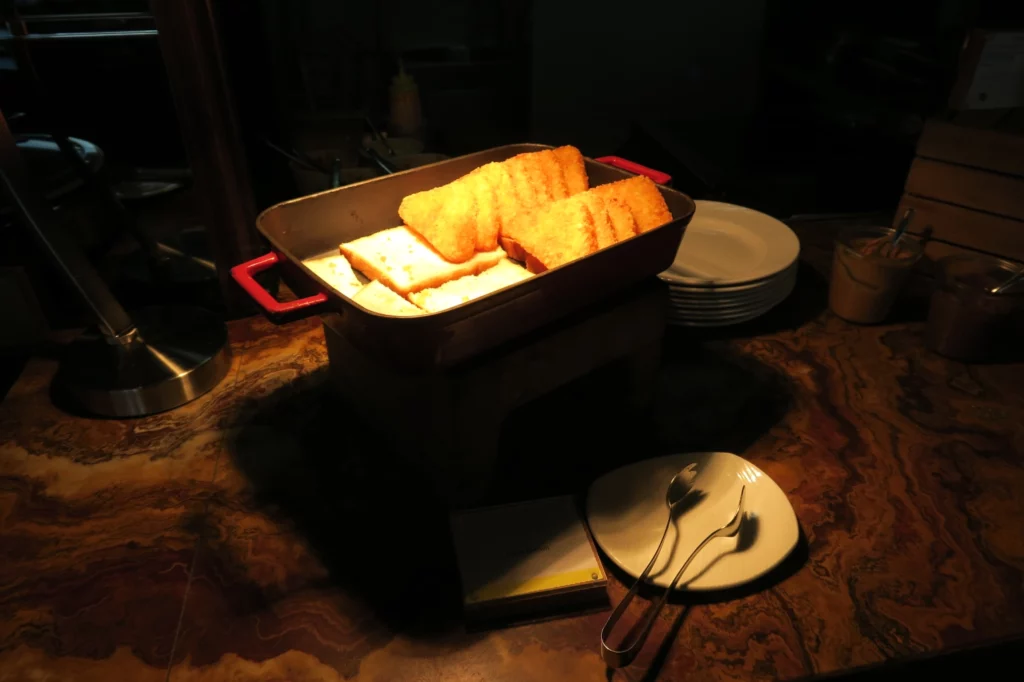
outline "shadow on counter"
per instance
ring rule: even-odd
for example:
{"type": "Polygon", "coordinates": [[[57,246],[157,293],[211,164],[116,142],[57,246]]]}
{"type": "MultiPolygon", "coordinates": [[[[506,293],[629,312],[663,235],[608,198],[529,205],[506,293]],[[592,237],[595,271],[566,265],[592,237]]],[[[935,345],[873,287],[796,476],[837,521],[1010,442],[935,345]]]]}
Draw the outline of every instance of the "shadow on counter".
{"type": "MultiPolygon", "coordinates": [[[[237,423],[227,451],[230,463],[249,482],[241,503],[284,523],[328,570],[330,587],[364,602],[391,632],[428,640],[462,628],[461,593],[449,531],[447,508],[423,486],[415,461],[394,451],[382,436],[357,418],[345,402],[330,391],[325,367],[250,403],[237,423]]],[[[585,492],[591,480],[620,465],[668,453],[701,450],[728,450],[741,453],[782,418],[791,405],[790,390],[783,374],[760,362],[723,351],[698,347],[682,355],[668,350],[649,406],[634,412],[625,407],[626,374],[615,362],[512,412],[502,428],[496,482],[486,504],[585,492]]],[[[248,575],[230,566],[231,558],[213,556],[233,582],[252,582],[248,575]]],[[[239,590],[257,600],[264,593],[260,584],[239,590]]]]}
{"type": "MultiPolygon", "coordinates": [[[[356,418],[342,400],[331,393],[325,384],[326,367],[251,403],[228,445],[229,462],[249,483],[236,503],[268,516],[308,548],[328,573],[326,588],[365,603],[390,632],[421,638],[445,634],[459,626],[461,600],[454,556],[449,535],[447,510],[421,484],[415,469],[405,465],[380,436],[356,418]]],[[[213,557],[230,574],[230,558],[213,557]]],[[[235,569],[236,581],[250,581],[247,573],[235,569]]],[[[258,597],[265,590],[254,583],[249,591],[258,597]]]]}

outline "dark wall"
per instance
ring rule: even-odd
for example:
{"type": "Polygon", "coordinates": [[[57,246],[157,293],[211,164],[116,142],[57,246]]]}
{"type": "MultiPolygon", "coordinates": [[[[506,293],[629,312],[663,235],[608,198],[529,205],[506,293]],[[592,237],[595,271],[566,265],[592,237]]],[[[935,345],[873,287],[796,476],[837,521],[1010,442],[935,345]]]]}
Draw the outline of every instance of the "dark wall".
{"type": "Polygon", "coordinates": [[[613,151],[627,139],[631,121],[695,120],[721,123],[713,134],[725,139],[753,109],[759,78],[758,58],[762,37],[765,0],[691,0],[684,2],[634,3],[630,5],[608,0],[565,0],[561,2],[537,2],[534,6],[533,37],[533,121],[537,135],[576,143],[592,153],[613,151]]]}

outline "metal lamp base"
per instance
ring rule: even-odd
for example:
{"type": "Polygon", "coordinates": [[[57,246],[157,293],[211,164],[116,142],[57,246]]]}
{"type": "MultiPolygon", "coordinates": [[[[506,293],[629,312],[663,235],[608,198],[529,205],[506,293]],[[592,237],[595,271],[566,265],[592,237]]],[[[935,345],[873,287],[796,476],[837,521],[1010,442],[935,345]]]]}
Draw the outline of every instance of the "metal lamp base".
{"type": "Polygon", "coordinates": [[[231,365],[226,326],[217,315],[199,308],[167,306],[146,308],[132,313],[135,329],[116,337],[108,337],[96,332],[86,332],[69,346],[54,380],[56,389],[64,393],[84,410],[94,414],[112,417],[135,417],[164,411],[180,406],[208,392],[224,377],[231,365]]]}

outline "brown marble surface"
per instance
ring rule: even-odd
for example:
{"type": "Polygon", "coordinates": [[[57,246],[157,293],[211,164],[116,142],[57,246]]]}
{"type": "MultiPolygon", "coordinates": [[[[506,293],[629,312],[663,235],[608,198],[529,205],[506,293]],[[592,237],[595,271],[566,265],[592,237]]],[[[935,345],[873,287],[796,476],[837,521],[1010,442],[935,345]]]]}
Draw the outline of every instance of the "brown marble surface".
{"type": "MultiPolygon", "coordinates": [[[[33,358],[0,407],[0,680],[565,680],[608,679],[596,647],[604,613],[470,634],[460,625],[458,591],[442,511],[422,503],[392,456],[327,390],[323,334],[316,320],[276,328],[258,318],[233,323],[234,368],[216,390],[182,409],[138,420],[92,420],[63,412],[51,404],[48,387],[56,363],[33,358]]],[[[609,377],[599,373],[517,412],[503,440],[501,498],[583,490],[591,478],[620,463],[667,452],[704,449],[732,450],[754,461],[778,482],[794,505],[805,537],[793,558],[753,588],[699,599],[679,597],[662,615],[642,657],[615,679],[791,679],[934,653],[1024,634],[1024,364],[973,366],[947,361],[923,349],[919,309],[907,305],[892,324],[858,328],[823,311],[827,283],[818,271],[828,247],[805,236],[805,260],[796,294],[783,307],[751,326],[704,334],[670,329],[656,402],[647,415],[623,416],[609,377]],[[523,436],[568,418],[584,426],[540,442],[523,436]],[[535,475],[542,461],[550,476],[535,475]]],[[[626,590],[617,578],[609,588],[614,601],[626,590]]]]}

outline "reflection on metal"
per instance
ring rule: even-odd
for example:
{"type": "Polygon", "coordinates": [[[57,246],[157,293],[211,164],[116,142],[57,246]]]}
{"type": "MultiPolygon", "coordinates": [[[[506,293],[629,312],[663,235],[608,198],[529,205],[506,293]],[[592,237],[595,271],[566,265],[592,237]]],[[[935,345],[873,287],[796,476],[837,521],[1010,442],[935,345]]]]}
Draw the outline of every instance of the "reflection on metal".
{"type": "Polygon", "coordinates": [[[215,314],[201,309],[188,307],[153,307],[134,312],[136,330],[118,337],[108,337],[94,333],[85,333],[69,346],[54,380],[57,393],[72,400],[78,407],[94,414],[113,417],[134,417],[168,410],[193,400],[213,388],[226,374],[231,363],[225,324],[215,314]]]}
{"type": "Polygon", "coordinates": [[[122,39],[135,38],[155,38],[159,33],[154,29],[144,30],[108,31],[36,33],[21,35],[0,35],[0,42],[18,41],[41,42],[98,40],[122,39]]]}
{"type": "Polygon", "coordinates": [[[80,295],[83,302],[88,306],[101,329],[109,336],[117,336],[126,332],[133,326],[132,321],[80,250],[55,222],[52,211],[43,201],[40,195],[28,181],[24,162],[3,116],[0,111],[0,189],[5,190],[9,200],[21,217],[22,221],[53,263],[80,295]]]}
{"type": "Polygon", "coordinates": [[[34,14],[22,12],[18,15],[22,22],[33,24],[38,23],[79,22],[93,23],[110,22],[147,21],[152,24],[152,15],[145,12],[106,12],[84,13],[48,14],[34,14]]]}
{"type": "MultiPolygon", "coordinates": [[[[666,603],[668,598],[692,561],[712,540],[721,537],[733,537],[738,534],[745,518],[745,486],[740,489],[740,496],[735,513],[728,522],[708,535],[685,560],[668,587],[656,602],[654,606],[650,607],[639,623],[639,635],[627,634],[627,638],[616,649],[609,645],[609,637],[615,625],[625,610],[626,598],[618,605],[606,622],[601,634],[601,652],[603,660],[611,668],[620,668],[630,664],[639,652],[652,628],[658,614],[666,603]]],[[[631,597],[644,578],[642,575],[626,597],[631,597]]],[[[657,551],[648,568],[652,565],[657,556],[657,551]]]]}
{"type": "Polygon", "coordinates": [[[146,308],[129,316],[75,243],[69,239],[36,189],[27,181],[25,166],[4,118],[0,112],[0,185],[19,214],[23,223],[57,269],[75,289],[95,320],[99,331],[87,333],[68,346],[54,381],[56,392],[67,396],[85,410],[95,414],[118,417],[137,416],[168,410],[190,401],[208,391],[226,374],[230,363],[226,328],[219,316],[198,308],[174,307],[146,308]]]}

